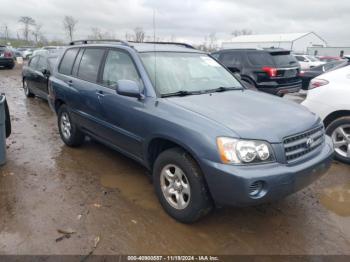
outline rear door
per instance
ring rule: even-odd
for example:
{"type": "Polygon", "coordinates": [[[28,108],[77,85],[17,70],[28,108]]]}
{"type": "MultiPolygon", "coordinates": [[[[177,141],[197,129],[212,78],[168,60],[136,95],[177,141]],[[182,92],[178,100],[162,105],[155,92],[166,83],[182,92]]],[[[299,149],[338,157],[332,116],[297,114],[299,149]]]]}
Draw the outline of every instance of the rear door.
{"type": "Polygon", "coordinates": [[[38,92],[40,96],[46,99],[47,98],[48,90],[48,75],[43,73],[45,71],[43,70],[48,70],[48,66],[47,59],[45,56],[39,56],[39,58],[38,62],[36,66],[36,70],[34,72],[34,77],[33,84],[38,92]]]}
{"type": "Polygon", "coordinates": [[[99,98],[102,94],[97,83],[100,67],[104,57],[106,48],[89,47],[82,48],[77,56],[72,70],[72,74],[75,78],[72,83],[77,92],[74,103],[74,109],[80,120],[81,127],[87,130],[94,135],[101,137],[102,110],[99,98]]]}
{"type": "Polygon", "coordinates": [[[37,65],[39,60],[39,56],[34,56],[29,60],[28,65],[25,70],[26,70],[24,77],[25,77],[28,87],[30,88],[33,93],[37,94],[38,92],[36,88],[35,79],[36,75],[37,65]]]}

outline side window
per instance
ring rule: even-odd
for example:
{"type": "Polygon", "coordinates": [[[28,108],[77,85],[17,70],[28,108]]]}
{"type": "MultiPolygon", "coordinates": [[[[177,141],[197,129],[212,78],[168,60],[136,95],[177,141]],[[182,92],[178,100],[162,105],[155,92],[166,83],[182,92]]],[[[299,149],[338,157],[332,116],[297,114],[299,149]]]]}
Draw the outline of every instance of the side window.
{"type": "Polygon", "coordinates": [[[306,61],[304,57],[300,56],[295,56],[298,61],[305,62],[306,61]]]}
{"type": "Polygon", "coordinates": [[[39,57],[38,56],[34,56],[33,59],[32,57],[29,63],[29,67],[32,69],[35,69],[38,61],[39,59],[39,57]]]}
{"type": "Polygon", "coordinates": [[[82,56],[80,64],[78,71],[78,77],[84,80],[92,82],[96,82],[100,65],[105,51],[104,49],[96,48],[86,48],[82,56]]]}
{"type": "Polygon", "coordinates": [[[46,58],[41,56],[40,55],[39,60],[36,67],[37,70],[47,69],[47,65],[46,58]]]}
{"type": "Polygon", "coordinates": [[[131,80],[140,83],[140,78],[131,57],[126,53],[121,51],[111,50],[108,53],[105,64],[103,73],[102,82],[104,85],[111,86],[116,84],[118,80],[131,80]]]}
{"type": "Polygon", "coordinates": [[[241,66],[241,58],[240,54],[236,53],[226,53],[225,55],[224,53],[221,59],[223,64],[229,68],[240,68],[241,66]]]}
{"type": "Polygon", "coordinates": [[[61,61],[59,68],[59,73],[67,75],[70,75],[71,73],[73,64],[75,60],[75,58],[79,50],[78,48],[71,48],[73,49],[68,49],[64,55],[64,56],[61,61]]]}

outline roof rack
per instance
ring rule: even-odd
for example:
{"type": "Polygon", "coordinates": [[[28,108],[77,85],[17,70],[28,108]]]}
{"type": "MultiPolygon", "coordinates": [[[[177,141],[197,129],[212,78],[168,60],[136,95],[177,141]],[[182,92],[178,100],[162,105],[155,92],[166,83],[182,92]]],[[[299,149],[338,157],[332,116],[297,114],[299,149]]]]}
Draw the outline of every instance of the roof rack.
{"type": "Polygon", "coordinates": [[[185,43],[175,42],[157,42],[151,41],[141,42],[129,41],[127,42],[134,43],[138,43],[143,44],[141,43],[152,44],[161,44],[172,45],[176,45],[183,46],[187,48],[196,49],[193,46],[185,43]]]}
{"type": "Polygon", "coordinates": [[[127,46],[129,46],[128,42],[122,40],[116,39],[101,39],[91,40],[88,39],[84,40],[78,40],[72,41],[68,44],[71,45],[86,44],[101,43],[105,42],[118,43],[127,46]]]}

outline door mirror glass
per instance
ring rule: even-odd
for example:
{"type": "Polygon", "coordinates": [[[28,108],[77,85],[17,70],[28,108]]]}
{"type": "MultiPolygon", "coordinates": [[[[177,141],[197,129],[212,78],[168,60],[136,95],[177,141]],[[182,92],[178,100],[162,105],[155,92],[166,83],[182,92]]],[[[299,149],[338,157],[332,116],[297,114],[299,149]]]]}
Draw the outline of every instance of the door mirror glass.
{"type": "Polygon", "coordinates": [[[135,81],[129,80],[118,80],[117,83],[116,92],[120,95],[139,98],[142,96],[141,93],[139,85],[135,81]]]}

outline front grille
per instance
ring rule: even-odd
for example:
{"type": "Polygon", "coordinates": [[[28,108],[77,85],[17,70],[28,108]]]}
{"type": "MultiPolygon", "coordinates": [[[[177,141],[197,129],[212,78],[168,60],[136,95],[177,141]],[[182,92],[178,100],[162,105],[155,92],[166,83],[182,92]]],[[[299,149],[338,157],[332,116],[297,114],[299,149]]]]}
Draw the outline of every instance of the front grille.
{"type": "Polygon", "coordinates": [[[288,163],[296,161],[303,156],[307,154],[312,152],[322,145],[324,141],[325,137],[323,125],[319,127],[315,128],[302,133],[287,137],[283,141],[286,158],[288,163]]]}

